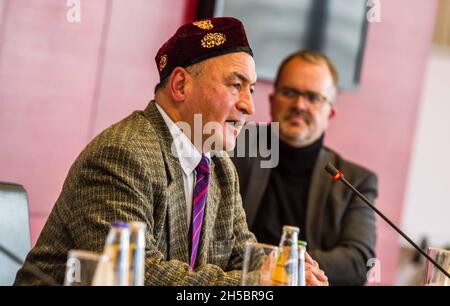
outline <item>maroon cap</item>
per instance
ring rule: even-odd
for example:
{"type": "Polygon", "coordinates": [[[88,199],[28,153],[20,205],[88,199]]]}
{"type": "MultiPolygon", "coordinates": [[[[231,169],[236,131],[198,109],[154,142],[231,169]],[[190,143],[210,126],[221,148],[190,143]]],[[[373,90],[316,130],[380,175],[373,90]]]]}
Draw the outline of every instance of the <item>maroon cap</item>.
{"type": "Polygon", "coordinates": [[[243,25],[238,19],[231,17],[219,17],[195,21],[181,26],[177,31],[159,50],[155,58],[156,63],[160,76],[160,81],[166,78],[172,71],[175,67],[186,67],[212,57],[222,55],[228,53],[242,51],[254,56],[248,42],[243,25]]]}

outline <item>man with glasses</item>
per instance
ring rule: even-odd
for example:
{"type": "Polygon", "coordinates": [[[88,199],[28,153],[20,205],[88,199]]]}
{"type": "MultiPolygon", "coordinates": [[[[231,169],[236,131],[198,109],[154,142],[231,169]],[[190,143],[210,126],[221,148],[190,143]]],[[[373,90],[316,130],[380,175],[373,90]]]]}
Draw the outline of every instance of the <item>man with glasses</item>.
{"type": "MultiPolygon", "coordinates": [[[[346,174],[346,178],[358,188],[371,202],[377,197],[377,179],[374,173],[342,158],[339,154],[324,146],[324,133],[330,121],[336,114],[335,98],[337,93],[338,75],[336,69],[329,59],[319,52],[304,50],[291,55],[282,62],[277,74],[274,93],[270,95],[271,116],[273,122],[279,122],[278,136],[279,142],[279,163],[273,168],[264,168],[260,166],[262,158],[259,153],[257,158],[241,158],[237,157],[233,159],[240,178],[240,188],[250,230],[256,235],[258,241],[276,245],[280,242],[282,226],[286,224],[300,227],[300,238],[307,241],[309,254],[317,260],[321,268],[325,271],[331,285],[363,285],[367,280],[368,260],[375,257],[376,227],[374,213],[341,184],[334,183],[323,169],[327,163],[332,163],[346,174]]],[[[250,141],[250,147],[257,142],[250,141]]],[[[246,137],[243,132],[240,137],[246,137]]]]}

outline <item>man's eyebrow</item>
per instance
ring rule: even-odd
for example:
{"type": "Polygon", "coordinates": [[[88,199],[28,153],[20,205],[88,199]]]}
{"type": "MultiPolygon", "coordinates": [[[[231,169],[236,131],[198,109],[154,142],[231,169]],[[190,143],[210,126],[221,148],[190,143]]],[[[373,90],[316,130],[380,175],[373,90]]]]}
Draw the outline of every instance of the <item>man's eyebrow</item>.
{"type": "MultiPolygon", "coordinates": [[[[241,80],[241,81],[246,83],[250,83],[250,81],[247,77],[242,74],[238,72],[233,72],[227,76],[226,79],[227,80],[231,80],[235,78],[237,78],[241,80]]],[[[256,82],[249,85],[254,86],[255,86],[256,82]]]]}

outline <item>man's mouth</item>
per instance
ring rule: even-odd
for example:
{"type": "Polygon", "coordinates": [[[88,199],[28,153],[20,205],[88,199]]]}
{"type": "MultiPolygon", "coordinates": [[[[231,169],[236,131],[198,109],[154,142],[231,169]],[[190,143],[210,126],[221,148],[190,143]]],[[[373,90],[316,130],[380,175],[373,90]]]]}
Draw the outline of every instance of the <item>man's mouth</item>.
{"type": "Polygon", "coordinates": [[[226,120],[225,123],[227,125],[233,127],[237,129],[240,129],[244,124],[244,122],[240,120],[236,119],[229,119],[231,120],[226,120]]]}
{"type": "Polygon", "coordinates": [[[295,115],[291,115],[286,118],[287,121],[292,124],[299,124],[303,122],[306,124],[310,123],[309,122],[308,119],[301,115],[297,115],[293,114],[295,115]]]}
{"type": "Polygon", "coordinates": [[[301,123],[299,122],[304,120],[303,119],[301,116],[297,116],[296,115],[288,117],[288,119],[290,122],[297,123],[301,123]]]}

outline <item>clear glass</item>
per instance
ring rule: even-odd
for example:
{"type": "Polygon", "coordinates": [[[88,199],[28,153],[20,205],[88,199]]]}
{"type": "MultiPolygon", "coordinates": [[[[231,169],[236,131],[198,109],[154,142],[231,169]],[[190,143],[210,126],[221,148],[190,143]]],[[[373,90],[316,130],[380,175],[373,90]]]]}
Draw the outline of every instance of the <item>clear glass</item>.
{"type": "Polygon", "coordinates": [[[116,281],[117,280],[117,276],[115,267],[115,263],[112,258],[105,254],[100,257],[97,267],[92,284],[92,286],[116,286],[118,285],[116,281]]]}
{"type": "MultiPolygon", "coordinates": [[[[434,266],[431,262],[427,261],[427,269],[425,283],[426,286],[450,286],[450,279],[443,274],[439,269],[434,266]]],[[[447,271],[450,272],[450,250],[443,249],[430,247],[428,250],[427,254],[432,258],[447,271]]]]}
{"type": "Polygon", "coordinates": [[[91,286],[93,281],[94,277],[101,255],[96,253],[91,252],[82,250],[71,250],[68,254],[68,258],[66,264],[66,268],[64,286],[91,286]]]}
{"type": "Polygon", "coordinates": [[[247,242],[246,244],[244,256],[243,269],[241,285],[246,286],[268,286],[272,285],[272,274],[275,266],[279,248],[275,246],[271,245],[254,242],[247,242]]]}

